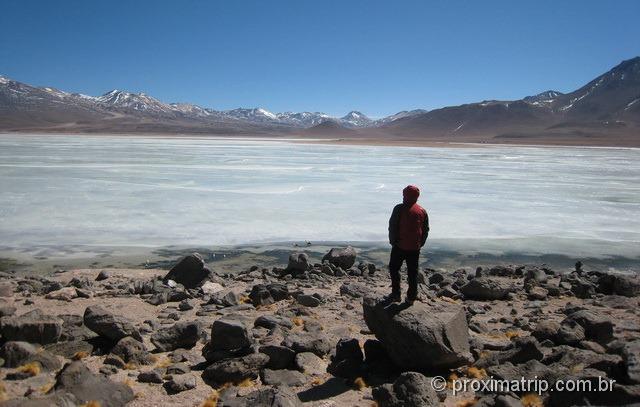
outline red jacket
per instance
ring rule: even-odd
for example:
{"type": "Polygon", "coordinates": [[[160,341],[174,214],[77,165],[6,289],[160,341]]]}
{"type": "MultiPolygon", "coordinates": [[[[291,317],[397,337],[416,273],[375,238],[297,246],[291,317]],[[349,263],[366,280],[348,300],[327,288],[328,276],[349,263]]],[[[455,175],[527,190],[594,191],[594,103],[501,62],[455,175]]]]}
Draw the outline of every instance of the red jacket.
{"type": "Polygon", "coordinates": [[[396,246],[403,250],[412,251],[420,250],[424,245],[428,236],[429,228],[429,221],[427,211],[416,203],[419,195],[419,191],[417,187],[409,186],[403,192],[403,203],[395,206],[389,221],[389,240],[392,246],[396,246]]]}

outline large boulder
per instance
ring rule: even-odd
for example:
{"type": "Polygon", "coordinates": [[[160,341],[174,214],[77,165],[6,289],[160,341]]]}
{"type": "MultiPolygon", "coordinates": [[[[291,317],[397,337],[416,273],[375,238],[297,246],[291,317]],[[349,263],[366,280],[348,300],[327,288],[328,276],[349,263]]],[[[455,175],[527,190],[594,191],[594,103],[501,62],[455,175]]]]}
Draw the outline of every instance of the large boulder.
{"type": "Polygon", "coordinates": [[[283,340],[281,345],[289,348],[293,350],[297,353],[306,352],[310,352],[315,354],[320,357],[323,357],[331,351],[331,344],[328,339],[327,336],[319,332],[304,332],[306,333],[294,334],[290,334],[283,340]]]}
{"type": "Polygon", "coordinates": [[[295,355],[295,365],[296,369],[308,375],[316,376],[320,376],[324,375],[327,371],[327,364],[322,358],[311,352],[302,352],[295,355]]]}
{"type": "Polygon", "coordinates": [[[212,350],[223,351],[228,351],[245,348],[251,346],[253,343],[253,339],[248,327],[243,321],[237,320],[230,317],[224,317],[214,322],[211,329],[211,335],[210,346],[212,350]]]}
{"type": "Polygon", "coordinates": [[[80,404],[76,398],[71,393],[64,393],[58,394],[54,393],[43,397],[24,397],[11,399],[1,403],[2,407],[48,407],[52,406],[61,407],[76,407],[80,404]]]}
{"type": "Polygon", "coordinates": [[[506,299],[507,295],[515,290],[514,285],[508,281],[500,280],[496,278],[484,277],[479,277],[471,280],[460,289],[466,299],[483,301],[490,300],[501,300],[506,299]]]}
{"type": "Polygon", "coordinates": [[[364,362],[364,356],[358,340],[354,339],[343,338],[338,341],[336,348],[335,355],[331,358],[331,362],[327,370],[336,377],[341,377],[347,379],[352,380],[363,375],[364,371],[363,360],[364,362]]]}
{"type": "Polygon", "coordinates": [[[372,390],[372,396],[379,407],[434,407],[440,405],[439,398],[432,385],[431,380],[419,373],[415,372],[405,372],[400,375],[393,384],[387,384],[377,387],[372,390]]]}
{"type": "Polygon", "coordinates": [[[73,362],[68,364],[60,371],[56,377],[56,381],[51,391],[59,394],[70,393],[82,404],[91,402],[95,402],[102,407],[117,407],[125,405],[134,399],[134,394],[132,389],[127,385],[123,383],[116,383],[101,375],[94,375],[82,362],[73,362]]]}
{"type": "Polygon", "coordinates": [[[332,248],[322,259],[323,263],[326,261],[335,266],[340,267],[344,270],[351,268],[355,263],[357,253],[355,249],[350,246],[345,247],[347,248],[332,248]]]}
{"type": "Polygon", "coordinates": [[[263,384],[277,386],[283,385],[295,387],[305,384],[307,380],[304,374],[296,370],[292,370],[282,369],[278,370],[264,369],[261,373],[261,381],[263,384]]]}
{"type": "Polygon", "coordinates": [[[637,276],[625,275],[617,275],[613,283],[613,294],[629,297],[635,297],[640,296],[640,278],[636,275],[637,276]]]}
{"type": "Polygon", "coordinates": [[[269,360],[266,367],[272,369],[286,369],[292,366],[296,355],[295,351],[291,349],[284,346],[274,345],[267,345],[259,347],[259,352],[264,354],[268,356],[269,360]]]}
{"type": "Polygon", "coordinates": [[[162,328],[158,330],[152,335],[150,340],[156,347],[161,352],[171,351],[179,348],[190,349],[193,347],[202,336],[202,324],[196,321],[189,322],[179,322],[171,326],[162,328]]]}
{"type": "Polygon", "coordinates": [[[532,336],[528,336],[519,338],[514,341],[514,346],[507,350],[491,352],[487,351],[483,352],[483,355],[476,361],[475,366],[482,368],[502,364],[509,362],[515,364],[524,363],[533,360],[541,360],[544,356],[542,348],[536,338],[532,336]]]}
{"type": "Polygon", "coordinates": [[[244,396],[240,395],[236,392],[226,392],[222,395],[220,405],[224,406],[243,407],[301,407],[302,403],[296,393],[287,386],[279,386],[277,387],[267,387],[256,390],[244,396]]]}
{"type": "Polygon", "coordinates": [[[255,307],[263,306],[273,304],[274,300],[271,294],[266,285],[262,284],[257,284],[253,286],[249,295],[249,298],[254,306],[255,307]]]}
{"type": "Polygon", "coordinates": [[[270,330],[278,326],[289,329],[293,327],[293,323],[290,319],[283,316],[273,315],[260,315],[254,322],[254,327],[262,327],[270,330]]]}
{"type": "Polygon", "coordinates": [[[0,357],[5,360],[3,367],[13,368],[30,363],[37,363],[43,371],[53,371],[57,370],[62,366],[57,356],[45,350],[41,350],[29,343],[25,342],[6,342],[0,350],[0,357]]]}
{"type": "Polygon", "coordinates": [[[390,303],[380,298],[368,297],[363,300],[363,308],[364,318],[367,325],[380,341],[395,364],[404,370],[427,370],[431,368],[455,368],[471,361],[467,321],[463,306],[444,301],[433,304],[414,303],[411,307],[404,304],[390,303]]]}
{"type": "Polygon", "coordinates": [[[640,340],[636,340],[625,344],[622,350],[622,355],[625,367],[626,375],[629,382],[636,384],[640,384],[640,340]]]}
{"type": "Polygon", "coordinates": [[[293,273],[297,273],[307,271],[309,268],[309,258],[307,254],[302,252],[292,252],[289,256],[288,262],[287,271],[293,273]]]}
{"type": "Polygon", "coordinates": [[[352,282],[346,282],[341,285],[339,289],[340,295],[355,298],[361,298],[366,296],[371,290],[368,286],[362,283],[352,282]]]}
{"type": "Polygon", "coordinates": [[[281,283],[270,283],[266,285],[262,284],[257,284],[252,287],[249,297],[255,307],[267,305],[289,298],[290,294],[286,285],[281,283]]]}
{"type": "Polygon", "coordinates": [[[163,387],[165,388],[168,394],[173,395],[185,391],[193,389],[197,386],[197,381],[195,376],[191,374],[182,374],[178,375],[174,375],[166,382],[165,382],[163,387]]]}
{"type": "Polygon", "coordinates": [[[587,339],[595,341],[602,344],[605,344],[613,339],[613,324],[609,318],[600,315],[588,310],[579,310],[568,315],[566,321],[574,321],[583,328],[587,339]]]}
{"type": "Polygon", "coordinates": [[[130,336],[139,341],[143,340],[139,331],[134,326],[132,322],[123,316],[114,315],[100,306],[94,305],[86,308],[83,319],[85,326],[97,334],[114,342],[116,342],[125,337],[130,336]]]}
{"type": "Polygon", "coordinates": [[[144,365],[152,363],[153,359],[150,353],[146,349],[143,343],[131,337],[125,337],[118,341],[118,343],[112,348],[111,353],[121,358],[126,363],[131,363],[137,365],[144,365]]]}
{"type": "Polygon", "coordinates": [[[264,368],[269,361],[269,357],[261,353],[254,353],[240,358],[224,359],[207,366],[202,375],[204,381],[212,385],[221,385],[227,383],[232,383],[237,384],[247,379],[253,380],[258,377],[260,369],[264,368]]]}
{"type": "Polygon", "coordinates": [[[0,350],[0,356],[4,361],[3,367],[14,368],[24,364],[29,359],[38,353],[38,349],[33,345],[27,342],[11,341],[4,344],[0,350]]]}
{"type": "Polygon", "coordinates": [[[163,281],[173,280],[187,288],[197,288],[201,286],[212,278],[212,272],[206,267],[203,259],[200,254],[196,253],[183,257],[169,272],[163,279],[163,281]]]}
{"type": "Polygon", "coordinates": [[[8,316],[0,318],[0,330],[5,341],[22,341],[32,343],[44,344],[55,343],[60,337],[62,330],[63,321],[57,317],[45,314],[39,309],[35,309],[19,316],[8,316]]]}

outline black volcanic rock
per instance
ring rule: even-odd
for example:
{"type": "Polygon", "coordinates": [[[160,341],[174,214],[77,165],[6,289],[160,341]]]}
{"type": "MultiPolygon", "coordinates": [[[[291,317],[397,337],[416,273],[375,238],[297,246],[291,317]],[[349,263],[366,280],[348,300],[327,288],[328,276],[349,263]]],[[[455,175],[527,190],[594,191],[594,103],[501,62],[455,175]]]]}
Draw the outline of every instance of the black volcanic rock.
{"type": "Polygon", "coordinates": [[[44,344],[55,343],[61,335],[63,322],[62,320],[54,316],[46,314],[39,309],[36,309],[18,316],[8,316],[0,318],[0,330],[5,341],[23,341],[33,343],[44,344]]]}
{"type": "Polygon", "coordinates": [[[184,257],[175,265],[163,279],[165,281],[172,280],[182,285],[186,288],[197,288],[202,286],[205,282],[210,280],[212,276],[212,272],[207,268],[202,257],[197,252],[184,257]]]}
{"type": "Polygon", "coordinates": [[[442,302],[431,305],[420,303],[414,303],[411,307],[405,304],[389,303],[379,298],[368,297],[363,300],[363,311],[366,324],[385,348],[389,356],[397,366],[405,370],[427,370],[431,368],[451,368],[460,366],[467,363],[471,360],[468,329],[465,311],[463,307],[449,302],[442,302]]]}

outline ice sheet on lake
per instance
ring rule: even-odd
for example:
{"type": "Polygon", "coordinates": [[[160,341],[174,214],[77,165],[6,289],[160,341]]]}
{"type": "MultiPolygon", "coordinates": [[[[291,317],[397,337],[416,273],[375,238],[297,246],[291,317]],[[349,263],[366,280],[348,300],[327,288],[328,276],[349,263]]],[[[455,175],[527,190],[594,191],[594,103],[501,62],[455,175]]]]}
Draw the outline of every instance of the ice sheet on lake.
{"type": "Polygon", "coordinates": [[[385,241],[387,234],[387,222],[392,207],[400,200],[402,187],[412,182],[422,188],[421,202],[430,212],[433,239],[477,239],[502,242],[508,248],[510,238],[536,239],[537,245],[552,252],[561,250],[554,239],[602,241],[601,254],[609,254],[617,244],[632,245],[640,241],[640,149],[510,147],[512,146],[437,148],[382,147],[312,145],[242,140],[118,137],[1,135],[0,140],[0,245],[23,246],[46,244],[142,245],[199,244],[232,244],[263,241],[324,240],[385,241]]]}

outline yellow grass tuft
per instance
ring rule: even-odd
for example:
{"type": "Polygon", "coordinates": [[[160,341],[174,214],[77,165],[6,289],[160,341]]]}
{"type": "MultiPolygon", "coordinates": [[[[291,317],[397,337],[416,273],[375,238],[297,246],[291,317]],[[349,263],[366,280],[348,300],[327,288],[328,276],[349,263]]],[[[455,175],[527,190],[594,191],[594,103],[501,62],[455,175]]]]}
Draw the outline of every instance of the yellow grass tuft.
{"type": "Polygon", "coordinates": [[[251,299],[248,296],[244,295],[240,295],[238,302],[242,304],[247,303],[251,303],[251,299]]]}
{"type": "Polygon", "coordinates": [[[584,364],[578,363],[580,364],[573,365],[570,369],[571,373],[578,373],[584,370],[584,364]]]}
{"type": "Polygon", "coordinates": [[[71,358],[72,360],[77,361],[81,360],[89,356],[89,352],[85,351],[77,351],[71,358]]]}
{"type": "Polygon", "coordinates": [[[361,391],[362,390],[368,386],[364,379],[362,377],[358,377],[354,380],[353,384],[356,389],[361,391]]]}
{"type": "Polygon", "coordinates": [[[459,379],[458,375],[455,373],[451,373],[448,378],[447,384],[447,388],[449,389],[453,389],[453,382],[459,379]]]}
{"type": "Polygon", "coordinates": [[[52,389],[55,384],[55,381],[52,381],[40,387],[39,390],[42,394],[44,394],[48,393],[52,389]]]}
{"type": "Polygon", "coordinates": [[[81,405],[81,407],[101,407],[101,405],[99,401],[91,400],[93,401],[88,401],[88,402],[81,405]]]}
{"type": "Polygon", "coordinates": [[[236,384],[236,386],[241,387],[246,387],[244,388],[250,387],[254,387],[255,385],[255,384],[251,379],[247,378],[236,384]]]}
{"type": "Polygon", "coordinates": [[[456,403],[456,407],[471,407],[475,405],[477,401],[477,399],[475,398],[469,398],[471,399],[467,399],[461,400],[456,403]]]}
{"type": "Polygon", "coordinates": [[[314,386],[320,385],[324,383],[324,380],[318,376],[311,381],[311,385],[314,386]]]}
{"type": "Polygon", "coordinates": [[[277,306],[278,305],[274,303],[272,304],[264,305],[260,305],[256,307],[256,310],[264,311],[268,311],[275,310],[277,306]]]}
{"type": "Polygon", "coordinates": [[[39,363],[37,362],[31,362],[17,368],[17,371],[24,373],[26,373],[31,376],[36,376],[41,373],[41,367],[39,363]]]}
{"type": "Polygon", "coordinates": [[[505,332],[505,336],[509,339],[517,338],[520,336],[519,332],[511,330],[505,332]]]}
{"type": "Polygon", "coordinates": [[[537,394],[533,393],[523,395],[520,399],[521,403],[522,403],[523,407],[543,407],[544,405],[541,397],[537,394]]]}
{"type": "Polygon", "coordinates": [[[299,327],[304,325],[304,320],[300,317],[294,317],[290,320],[292,320],[293,324],[299,327]]]}
{"type": "Polygon", "coordinates": [[[124,367],[125,370],[136,370],[138,367],[138,365],[132,362],[129,362],[125,364],[124,367]]]}
{"type": "Polygon", "coordinates": [[[4,383],[0,382],[0,401],[4,401],[8,398],[5,386],[4,387],[4,383]]]}
{"type": "Polygon", "coordinates": [[[483,368],[478,368],[474,366],[472,366],[468,368],[466,373],[467,377],[475,379],[484,379],[488,377],[488,376],[485,369],[483,368]]]}
{"type": "Polygon", "coordinates": [[[169,366],[173,363],[170,358],[166,357],[168,356],[164,356],[162,357],[157,359],[155,363],[155,366],[161,368],[165,368],[169,366]]]}
{"type": "Polygon", "coordinates": [[[231,382],[227,382],[217,388],[216,391],[221,392],[223,390],[233,386],[235,384],[231,382]]]}
{"type": "Polygon", "coordinates": [[[217,407],[218,401],[220,396],[218,391],[217,390],[213,390],[213,391],[202,404],[201,407],[217,407]]]}

